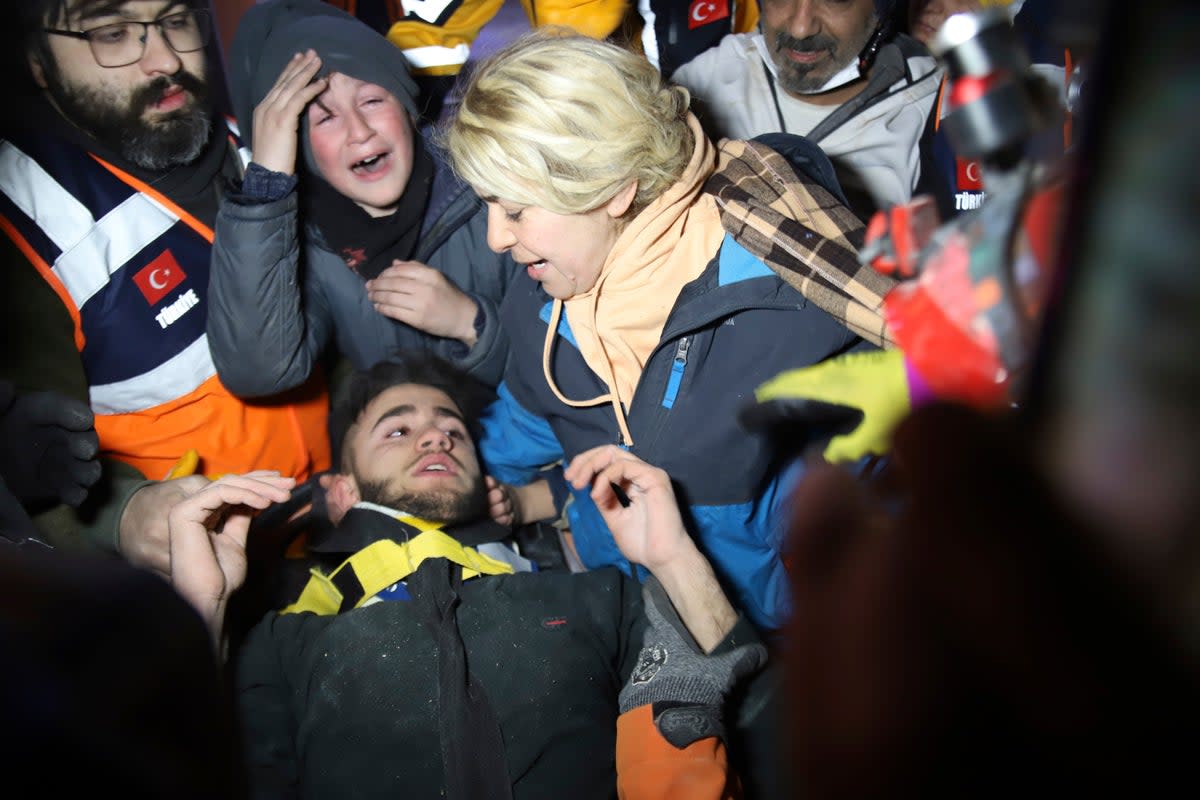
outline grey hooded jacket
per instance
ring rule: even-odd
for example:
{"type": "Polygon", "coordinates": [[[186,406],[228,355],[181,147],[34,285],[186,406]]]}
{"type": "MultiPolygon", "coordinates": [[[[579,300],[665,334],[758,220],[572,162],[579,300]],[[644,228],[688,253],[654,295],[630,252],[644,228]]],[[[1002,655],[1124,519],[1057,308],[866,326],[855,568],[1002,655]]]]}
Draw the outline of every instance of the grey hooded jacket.
{"type": "MultiPolygon", "coordinates": [[[[332,342],[355,369],[364,369],[405,349],[426,349],[454,362],[488,385],[500,381],[509,346],[500,328],[497,308],[518,268],[507,254],[496,254],[487,247],[486,205],[452,175],[429,142],[425,143],[435,162],[435,176],[414,259],[439,270],[478,303],[477,342],[469,349],[460,341],[435,337],[379,314],[368,299],[363,279],[329,248],[315,227],[302,225],[296,189],[271,202],[239,202],[236,194],[224,203],[217,217],[209,293],[208,341],[220,378],[229,390],[243,396],[265,396],[298,386],[309,376],[332,342]]],[[[231,48],[230,69],[233,102],[244,140],[251,141],[253,111],[293,54],[311,46],[321,56],[324,70],[342,72],[385,87],[413,111],[416,90],[400,50],[367,26],[321,0],[271,0],[252,7],[245,13],[231,48]]]]}

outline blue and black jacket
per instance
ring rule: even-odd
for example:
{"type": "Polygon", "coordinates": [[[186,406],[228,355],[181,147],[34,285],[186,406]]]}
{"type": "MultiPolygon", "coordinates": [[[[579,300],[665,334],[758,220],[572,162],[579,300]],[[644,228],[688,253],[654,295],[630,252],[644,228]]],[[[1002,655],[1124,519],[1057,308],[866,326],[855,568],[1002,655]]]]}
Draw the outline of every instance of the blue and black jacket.
{"type": "MultiPolygon", "coordinates": [[[[739,428],[737,414],[759,384],[785,370],[810,365],[854,346],[861,341],[830,315],[815,306],[728,235],[701,275],[682,289],[626,411],[636,455],[668,472],[674,481],[687,524],[733,598],[754,622],[767,629],[779,626],[788,611],[787,582],[780,553],[787,516],[780,508],[800,467],[776,470],[770,441],[739,428]]],[[[501,316],[511,341],[510,358],[497,400],[485,418],[480,450],[489,471],[499,480],[520,485],[533,480],[541,467],[602,444],[622,443],[612,407],[574,408],[556,399],[543,375],[541,355],[553,302],[536,281],[520,277],[502,304],[501,316]]],[[[616,565],[633,574],[586,491],[574,492],[566,511],[578,554],[587,567],[616,565]]],[[[559,388],[567,397],[592,397],[608,390],[582,359],[564,315],[560,322],[550,367],[559,388]]]]}

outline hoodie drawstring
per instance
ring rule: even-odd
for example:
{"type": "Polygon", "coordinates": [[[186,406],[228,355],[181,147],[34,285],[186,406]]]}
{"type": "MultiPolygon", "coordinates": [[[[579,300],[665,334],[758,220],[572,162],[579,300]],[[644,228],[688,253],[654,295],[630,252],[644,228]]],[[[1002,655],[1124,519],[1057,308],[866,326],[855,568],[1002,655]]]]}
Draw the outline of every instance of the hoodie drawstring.
{"type": "Polygon", "coordinates": [[[591,407],[607,402],[612,406],[623,439],[622,444],[631,448],[634,443],[628,427],[624,411],[616,392],[611,390],[607,393],[588,400],[577,401],[566,398],[558,388],[552,376],[550,363],[554,340],[561,316],[563,305],[562,300],[554,299],[549,324],[544,344],[542,364],[545,378],[549,387],[559,401],[569,406],[577,408],[591,407]]]}

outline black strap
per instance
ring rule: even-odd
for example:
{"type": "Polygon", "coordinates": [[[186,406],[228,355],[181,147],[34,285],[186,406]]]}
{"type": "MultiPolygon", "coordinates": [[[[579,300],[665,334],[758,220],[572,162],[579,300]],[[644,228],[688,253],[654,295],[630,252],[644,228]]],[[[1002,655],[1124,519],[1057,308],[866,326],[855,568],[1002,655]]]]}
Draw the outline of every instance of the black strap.
{"type": "MultiPolygon", "coordinates": [[[[891,95],[887,90],[874,93],[870,91],[873,85],[888,87],[907,74],[907,67],[903,60],[898,65],[893,58],[887,63],[881,63],[881,67],[870,79],[864,91],[837,107],[804,137],[817,143],[858,114],[864,109],[881,101],[891,95]]],[[[788,133],[773,73],[765,61],[761,62],[776,111],[780,132],[788,133]]]]}
{"type": "Polygon", "coordinates": [[[838,107],[809,133],[807,137],[818,143],[865,109],[882,101],[893,94],[886,89],[907,75],[907,64],[897,49],[888,49],[880,53],[876,60],[875,71],[870,77],[864,90],[838,107]],[[880,87],[881,91],[873,92],[874,87],[880,87]]]}
{"type": "Polygon", "coordinates": [[[500,725],[483,687],[470,673],[465,650],[456,618],[456,610],[460,601],[461,567],[443,558],[426,559],[409,579],[407,585],[416,608],[422,614],[424,623],[434,638],[438,654],[438,711],[440,740],[447,800],[511,800],[512,794],[500,725]]]}
{"type": "Polygon", "coordinates": [[[780,104],[773,74],[770,68],[765,61],[761,61],[766,79],[777,114],[780,132],[789,133],[787,129],[782,109],[780,104]]]}
{"type": "Polygon", "coordinates": [[[352,565],[347,565],[332,574],[330,580],[342,595],[342,601],[337,613],[343,613],[354,608],[365,595],[365,590],[352,565]]]}

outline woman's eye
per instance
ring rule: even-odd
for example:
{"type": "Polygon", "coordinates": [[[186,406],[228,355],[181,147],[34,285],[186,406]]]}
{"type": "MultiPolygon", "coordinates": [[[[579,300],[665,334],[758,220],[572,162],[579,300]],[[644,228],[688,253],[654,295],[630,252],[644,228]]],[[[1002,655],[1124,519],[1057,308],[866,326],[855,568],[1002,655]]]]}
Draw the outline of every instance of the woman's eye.
{"type": "Polygon", "coordinates": [[[519,222],[521,218],[523,209],[522,210],[512,211],[514,212],[505,211],[505,215],[506,219],[512,222],[519,222]]]}

